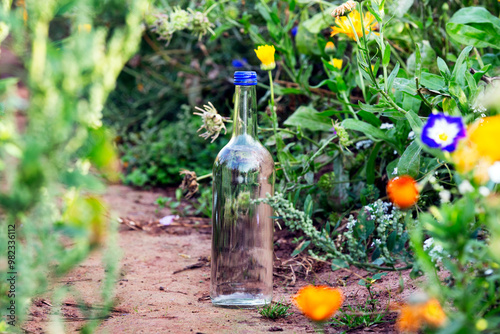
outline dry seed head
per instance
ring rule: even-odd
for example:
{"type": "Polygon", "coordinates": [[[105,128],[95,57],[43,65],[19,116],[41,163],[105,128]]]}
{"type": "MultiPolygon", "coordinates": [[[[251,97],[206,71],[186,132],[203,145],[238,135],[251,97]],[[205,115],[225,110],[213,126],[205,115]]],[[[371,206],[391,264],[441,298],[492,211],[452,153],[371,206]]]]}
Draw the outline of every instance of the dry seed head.
{"type": "Polygon", "coordinates": [[[180,171],[180,175],[184,175],[183,181],[182,182],[180,186],[180,188],[184,190],[188,190],[187,195],[186,193],[185,198],[189,199],[190,198],[198,191],[199,187],[198,183],[197,182],[197,177],[195,172],[183,169],[180,171]]]}
{"type": "Polygon", "coordinates": [[[357,2],[350,0],[335,8],[332,12],[331,15],[334,17],[344,16],[344,15],[349,13],[356,8],[357,2]]]}
{"type": "Polygon", "coordinates": [[[211,102],[208,102],[208,105],[203,105],[204,109],[197,107],[194,108],[200,111],[203,113],[194,113],[192,114],[202,116],[203,124],[198,131],[204,129],[207,131],[199,136],[206,139],[212,136],[211,143],[219,136],[221,131],[224,130],[224,134],[228,133],[227,132],[224,122],[228,120],[220,115],[219,115],[217,111],[211,102]]]}

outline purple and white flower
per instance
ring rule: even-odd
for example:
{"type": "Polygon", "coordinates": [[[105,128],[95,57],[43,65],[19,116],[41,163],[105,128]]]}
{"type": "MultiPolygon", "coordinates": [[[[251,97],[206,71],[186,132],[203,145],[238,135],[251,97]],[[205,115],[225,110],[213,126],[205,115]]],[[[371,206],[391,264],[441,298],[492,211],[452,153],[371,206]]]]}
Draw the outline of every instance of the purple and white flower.
{"type": "Polygon", "coordinates": [[[421,137],[423,143],[432,148],[438,148],[444,151],[451,152],[455,151],[459,140],[466,137],[466,129],[461,117],[448,116],[442,113],[437,113],[435,114],[431,114],[427,122],[423,127],[421,137]]]}

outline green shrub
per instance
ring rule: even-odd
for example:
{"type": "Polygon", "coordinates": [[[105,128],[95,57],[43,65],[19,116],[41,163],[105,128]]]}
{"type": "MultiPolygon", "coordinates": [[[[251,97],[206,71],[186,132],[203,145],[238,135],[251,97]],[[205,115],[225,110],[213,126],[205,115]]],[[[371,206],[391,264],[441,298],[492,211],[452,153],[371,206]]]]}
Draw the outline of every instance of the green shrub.
{"type": "Polygon", "coordinates": [[[96,248],[105,247],[102,264],[106,272],[101,283],[100,302],[102,307],[84,312],[90,320],[83,325],[81,332],[92,332],[113,304],[113,288],[118,269],[115,234],[116,226],[110,221],[106,207],[94,192],[103,190],[102,178],[117,180],[117,156],[111,141],[112,135],[101,124],[101,110],[109,92],[115,87],[115,81],[125,63],[135,52],[142,33],[141,21],[147,5],[147,1],[133,0],[124,2],[29,0],[23,6],[15,5],[10,9],[11,1],[4,1],[1,9],[0,20],[10,28],[11,36],[10,49],[17,53],[27,71],[19,76],[26,77],[25,84],[29,90],[29,104],[24,112],[27,120],[25,128],[18,126],[15,116],[20,105],[13,79],[1,79],[0,84],[4,113],[0,119],[0,177],[2,181],[0,196],[1,233],[0,244],[10,246],[0,256],[3,267],[0,273],[0,313],[7,323],[7,332],[20,332],[33,298],[42,294],[51,297],[54,331],[65,332],[59,307],[67,295],[78,296],[77,292],[67,286],[53,288],[53,284],[85,259],[96,248]],[[14,305],[15,313],[6,308],[14,305]],[[91,167],[99,173],[89,173],[91,167]]]}

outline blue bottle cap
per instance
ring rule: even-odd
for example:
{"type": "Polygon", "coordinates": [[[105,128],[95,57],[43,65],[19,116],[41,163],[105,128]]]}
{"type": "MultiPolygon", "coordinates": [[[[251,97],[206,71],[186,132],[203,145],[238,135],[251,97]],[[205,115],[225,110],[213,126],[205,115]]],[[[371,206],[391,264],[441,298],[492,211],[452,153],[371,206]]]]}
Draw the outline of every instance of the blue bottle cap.
{"type": "Polygon", "coordinates": [[[238,71],[234,72],[234,84],[237,85],[249,86],[258,84],[257,83],[257,76],[256,72],[252,71],[238,71]]]}

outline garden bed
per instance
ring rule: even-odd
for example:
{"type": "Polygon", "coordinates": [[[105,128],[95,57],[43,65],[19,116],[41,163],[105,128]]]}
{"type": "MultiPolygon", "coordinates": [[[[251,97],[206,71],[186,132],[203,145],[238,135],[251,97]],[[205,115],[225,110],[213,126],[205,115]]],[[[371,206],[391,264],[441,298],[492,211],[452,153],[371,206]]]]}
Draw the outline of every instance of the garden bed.
{"type": "MultiPolygon", "coordinates": [[[[98,332],[121,333],[150,333],[154,332],[201,333],[255,333],[281,331],[288,333],[313,333],[316,327],[293,306],[288,310],[294,314],[275,320],[270,320],[260,315],[257,310],[238,310],[213,307],[208,296],[210,277],[209,263],[211,230],[208,219],[182,218],[170,227],[148,228],[143,226],[152,226],[162,217],[169,214],[168,209],[158,210],[154,202],[158,196],[166,195],[165,191],[140,191],[124,186],[116,185],[108,188],[104,198],[118,216],[128,220],[128,224],[121,224],[119,231],[119,244],[122,252],[120,275],[115,289],[116,303],[109,317],[102,322],[98,332]],[[137,224],[137,228],[130,227],[130,222],[137,224]]],[[[294,234],[284,231],[277,231],[275,235],[275,253],[280,258],[275,261],[274,300],[289,304],[292,296],[300,287],[314,283],[341,287],[346,297],[343,309],[350,314],[349,306],[363,306],[368,298],[367,289],[358,285],[359,277],[367,277],[370,273],[354,268],[332,272],[329,266],[301,254],[295,258],[290,258],[291,251],[297,246],[292,243],[294,234]]],[[[79,300],[96,309],[103,268],[99,260],[102,253],[96,252],[57,284],[70,285],[81,293],[79,300]]],[[[377,309],[383,312],[389,301],[402,301],[416,289],[406,272],[401,274],[405,282],[404,292],[399,290],[399,274],[391,273],[381,279],[373,290],[374,296],[379,302],[377,309]]],[[[29,333],[46,333],[51,327],[50,314],[53,308],[51,301],[42,297],[35,300],[30,311],[30,319],[23,328],[29,333]]],[[[346,326],[327,326],[327,332],[336,333],[344,331],[351,333],[393,333],[396,314],[388,312],[378,323],[367,326],[360,325],[346,326]]],[[[62,311],[67,332],[78,330],[83,322],[87,320],[77,306],[78,298],[64,300],[62,311]]],[[[362,317],[358,314],[352,321],[362,321],[362,317]]],[[[339,313],[337,320],[346,318],[339,313]]]]}

